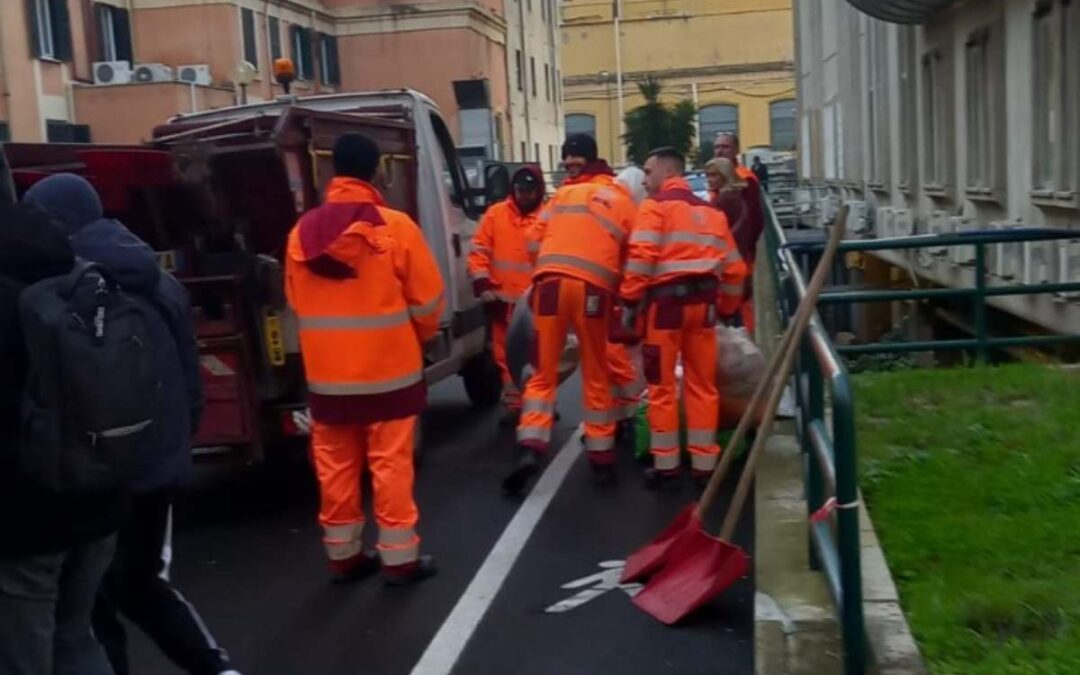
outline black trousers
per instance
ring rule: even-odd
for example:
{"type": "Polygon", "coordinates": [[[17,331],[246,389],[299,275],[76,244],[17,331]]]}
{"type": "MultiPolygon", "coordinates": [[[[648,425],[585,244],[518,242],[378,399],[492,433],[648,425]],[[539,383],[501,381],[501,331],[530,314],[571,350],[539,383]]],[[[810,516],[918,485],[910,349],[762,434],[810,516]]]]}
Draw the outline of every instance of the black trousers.
{"type": "Polygon", "coordinates": [[[116,675],[129,675],[126,632],[118,616],[119,612],[145,632],[171,661],[192,675],[215,675],[231,669],[226,652],[219,647],[195,609],[169,581],[169,565],[171,553],[172,508],[174,489],[170,488],[133,495],[130,514],[120,529],[115,558],[98,595],[93,614],[93,628],[98,639],[105,649],[116,675]]]}

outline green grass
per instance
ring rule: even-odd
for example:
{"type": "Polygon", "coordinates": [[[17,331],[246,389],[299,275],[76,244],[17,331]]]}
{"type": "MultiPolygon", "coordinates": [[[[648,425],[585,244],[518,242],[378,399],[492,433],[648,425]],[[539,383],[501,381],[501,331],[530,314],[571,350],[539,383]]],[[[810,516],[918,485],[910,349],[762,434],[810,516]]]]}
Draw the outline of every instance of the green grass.
{"type": "Polygon", "coordinates": [[[1080,374],[1034,366],[1009,366],[997,368],[881,373],[856,376],[855,383],[862,487],[899,590],[903,607],[934,675],[1080,675],[1080,374]]]}

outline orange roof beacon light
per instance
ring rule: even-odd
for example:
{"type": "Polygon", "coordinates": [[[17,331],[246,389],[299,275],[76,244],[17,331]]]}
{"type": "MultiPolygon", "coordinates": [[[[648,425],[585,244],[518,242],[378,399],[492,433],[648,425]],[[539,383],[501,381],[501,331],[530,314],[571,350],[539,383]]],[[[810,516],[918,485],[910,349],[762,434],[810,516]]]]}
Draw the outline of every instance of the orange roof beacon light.
{"type": "Polygon", "coordinates": [[[285,94],[290,94],[290,86],[296,77],[296,73],[295,66],[292,60],[288,58],[279,58],[274,61],[273,68],[274,78],[284,89],[285,94]]]}

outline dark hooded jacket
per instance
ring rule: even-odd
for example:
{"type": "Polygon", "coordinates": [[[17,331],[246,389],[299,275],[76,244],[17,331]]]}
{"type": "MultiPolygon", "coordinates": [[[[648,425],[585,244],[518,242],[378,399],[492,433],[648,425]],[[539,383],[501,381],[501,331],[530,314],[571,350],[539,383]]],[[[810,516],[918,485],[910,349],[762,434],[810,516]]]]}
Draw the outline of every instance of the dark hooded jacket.
{"type": "Polygon", "coordinates": [[[18,306],[20,294],[27,286],[47,278],[65,274],[73,268],[74,257],[67,237],[45,214],[15,206],[1,206],[0,211],[0,364],[0,462],[0,558],[56,553],[116,531],[125,498],[119,493],[88,496],[57,495],[40,488],[20,473],[18,466],[20,412],[26,375],[27,354],[19,319],[18,306]]]}
{"type": "Polygon", "coordinates": [[[39,182],[25,194],[24,201],[47,211],[63,224],[71,238],[71,245],[78,258],[103,265],[122,289],[147,306],[148,329],[154,348],[154,358],[163,387],[156,434],[143,454],[143,467],[133,488],[137,491],[155,490],[177,482],[189,471],[191,462],[191,440],[202,406],[198,350],[195,339],[189,298],[185,288],[171,275],[160,270],[152,249],[117,220],[104,218],[101,204],[92,186],[79,176],[61,174],[39,182]]]}

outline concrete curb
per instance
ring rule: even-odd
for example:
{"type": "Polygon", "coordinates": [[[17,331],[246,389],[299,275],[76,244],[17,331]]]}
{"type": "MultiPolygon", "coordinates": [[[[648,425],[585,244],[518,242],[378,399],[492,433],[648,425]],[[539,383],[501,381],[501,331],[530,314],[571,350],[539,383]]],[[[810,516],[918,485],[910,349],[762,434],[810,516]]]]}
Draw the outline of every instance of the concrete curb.
{"type": "Polygon", "coordinates": [[[872,668],[871,672],[881,675],[930,675],[903,611],[895,584],[868,511],[863,500],[860,513],[861,567],[863,582],[863,608],[872,668]]]}

